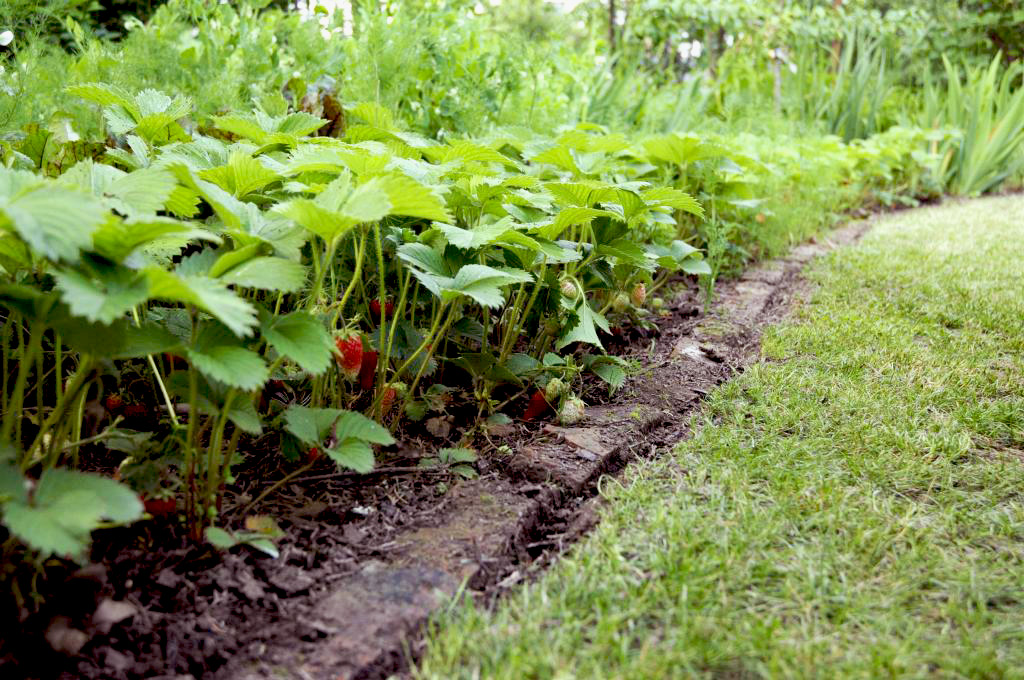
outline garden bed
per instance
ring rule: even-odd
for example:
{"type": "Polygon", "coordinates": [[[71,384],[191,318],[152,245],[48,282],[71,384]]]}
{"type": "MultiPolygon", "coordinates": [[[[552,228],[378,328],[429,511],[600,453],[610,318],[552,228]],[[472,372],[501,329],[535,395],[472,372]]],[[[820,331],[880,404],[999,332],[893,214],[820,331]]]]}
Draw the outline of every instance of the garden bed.
{"type": "MultiPolygon", "coordinates": [[[[436,469],[417,469],[415,441],[400,442],[371,475],[314,469],[267,497],[257,510],[276,516],[286,532],[276,560],[244,547],[219,555],[208,546],[189,546],[176,526],[158,521],[108,533],[95,544],[94,563],[71,575],[42,611],[23,623],[20,635],[7,638],[4,660],[21,676],[106,678],[201,677],[237,678],[312,677],[373,678],[401,669],[416,652],[417,634],[428,617],[465,589],[494,595],[525,579],[587,531],[597,519],[598,481],[636,457],[651,456],[687,435],[687,414],[698,407],[707,392],[758,357],[760,328],[782,316],[799,285],[802,265],[834,243],[848,243],[866,230],[862,222],[833,233],[828,242],[799,246],[786,257],[753,268],[737,280],[720,284],[708,314],[694,284],[682,281],[655,331],[636,332],[617,352],[642,366],[614,396],[588,408],[586,420],[573,427],[517,422],[490,432],[491,452],[480,457],[478,478],[467,479],[436,469]]],[[[242,509],[283,472],[251,469],[228,498],[227,516],[242,509]]],[[[590,402],[602,394],[591,390],[590,402]]]]}

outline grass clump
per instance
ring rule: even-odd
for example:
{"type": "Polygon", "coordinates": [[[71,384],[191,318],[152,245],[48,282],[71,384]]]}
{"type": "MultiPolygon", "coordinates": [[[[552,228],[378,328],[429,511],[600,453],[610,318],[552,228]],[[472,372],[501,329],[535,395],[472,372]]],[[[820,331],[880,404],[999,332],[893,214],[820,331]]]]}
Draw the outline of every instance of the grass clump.
{"type": "Polygon", "coordinates": [[[694,426],[696,435],[664,459],[633,466],[622,483],[605,483],[608,505],[598,530],[538,582],[505,601],[493,613],[467,605],[433,631],[418,677],[558,678],[778,677],[1012,677],[1024,666],[1024,431],[1024,279],[1019,254],[1024,238],[1024,198],[1006,197],[919,210],[885,218],[860,245],[835,253],[812,269],[819,288],[791,322],[766,333],[763,361],[716,391],[694,426]]]}

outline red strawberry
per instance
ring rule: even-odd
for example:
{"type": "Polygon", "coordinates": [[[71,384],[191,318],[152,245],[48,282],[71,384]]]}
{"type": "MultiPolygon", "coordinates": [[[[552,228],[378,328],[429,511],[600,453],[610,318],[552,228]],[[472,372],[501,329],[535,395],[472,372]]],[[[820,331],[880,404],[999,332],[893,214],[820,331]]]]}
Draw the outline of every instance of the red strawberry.
{"type": "Polygon", "coordinates": [[[148,410],[145,405],[136,403],[125,405],[124,414],[126,418],[138,418],[146,416],[148,412],[148,410]]]}
{"type": "Polygon", "coordinates": [[[165,353],[164,356],[169,364],[171,370],[187,370],[188,366],[187,362],[183,357],[169,353],[165,353]]]}
{"type": "Polygon", "coordinates": [[[123,399],[120,395],[115,393],[108,396],[105,401],[106,410],[112,413],[116,413],[122,409],[124,405],[123,399]]]}
{"type": "Polygon", "coordinates": [[[361,366],[359,372],[359,381],[361,389],[365,390],[369,390],[373,388],[375,381],[375,377],[378,359],[378,352],[369,350],[363,352],[361,366]]]}
{"type": "Polygon", "coordinates": [[[357,332],[345,335],[340,335],[335,338],[336,350],[335,358],[344,377],[349,381],[353,381],[359,376],[363,360],[363,351],[361,335],[357,332]]]}
{"type": "Polygon", "coordinates": [[[155,517],[161,517],[171,515],[176,511],[177,507],[176,501],[173,497],[169,498],[149,498],[141,497],[143,501],[144,507],[146,512],[155,517]]]}
{"type": "Polygon", "coordinates": [[[390,412],[393,406],[396,395],[396,390],[392,387],[388,387],[384,393],[381,402],[381,413],[386,414],[390,412]]]}
{"type": "Polygon", "coordinates": [[[313,463],[322,457],[322,450],[318,447],[311,447],[307,453],[306,459],[307,463],[313,463]]]}
{"type": "Polygon", "coordinates": [[[536,420],[545,414],[550,408],[548,402],[546,401],[544,393],[539,390],[535,390],[530,399],[529,403],[524,412],[523,420],[536,420]]]}
{"type": "MultiPolygon", "coordinates": [[[[372,319],[381,319],[381,305],[379,299],[374,299],[369,302],[369,307],[372,319]]],[[[384,304],[384,314],[385,318],[392,316],[394,311],[394,303],[387,299],[384,304]]]]}

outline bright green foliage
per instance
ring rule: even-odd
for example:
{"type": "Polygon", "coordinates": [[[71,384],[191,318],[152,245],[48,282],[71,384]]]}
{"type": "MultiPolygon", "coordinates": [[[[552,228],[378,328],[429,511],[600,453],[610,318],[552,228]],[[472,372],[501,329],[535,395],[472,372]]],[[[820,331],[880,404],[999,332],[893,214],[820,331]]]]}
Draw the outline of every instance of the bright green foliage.
{"type": "Polygon", "coordinates": [[[136,494],[125,486],[105,477],[63,469],[52,469],[45,472],[33,486],[12,462],[0,460],[0,521],[13,535],[44,556],[56,555],[81,561],[85,560],[91,532],[106,523],[122,524],[136,521],[142,516],[143,506],[136,494]]]}
{"type": "MultiPolygon", "coordinates": [[[[77,465],[85,406],[112,377],[129,374],[160,402],[147,405],[195,540],[216,520],[232,469],[254,434],[271,438],[291,460],[318,448],[343,468],[367,472],[401,417],[423,419],[453,393],[467,394],[480,417],[514,417],[521,391],[565,379],[567,396],[586,370],[616,389],[625,378],[621,361],[602,352],[611,327],[648,321],[645,298],[677,276],[698,276],[710,293],[717,278],[813,234],[851,207],[916,203],[948,191],[977,194],[1017,180],[1021,167],[1019,67],[947,68],[945,85],[927,85],[902,64],[924,55],[934,62],[923,5],[878,12],[869,1],[817,7],[775,2],[631,2],[626,24],[608,34],[576,19],[607,11],[605,3],[586,3],[571,17],[533,3],[469,17],[462,3],[359,3],[351,26],[340,11],[320,21],[258,2],[214,3],[170,0],[112,43],[89,32],[86,9],[60,22],[69,50],[22,39],[32,22],[0,13],[17,31],[14,45],[0,54],[0,206],[0,337],[7,374],[0,396],[0,441],[11,442],[19,474],[36,479],[77,465]],[[354,336],[377,364],[363,366],[357,382],[333,368],[342,359],[333,339],[354,336]],[[681,30],[702,40],[706,51],[683,57],[681,30]],[[320,414],[315,433],[299,424],[299,407],[320,414]]],[[[215,544],[238,542],[248,534],[213,531],[215,544]]],[[[467,460],[437,457],[464,475],[467,460]]]]}
{"type": "Polygon", "coordinates": [[[939,175],[953,194],[976,195],[998,188],[1007,178],[1017,174],[1024,165],[1024,91],[1021,85],[1024,67],[1019,64],[1003,69],[998,55],[987,67],[966,67],[963,73],[944,56],[946,86],[944,90],[928,80],[925,92],[925,108],[921,115],[922,122],[927,125],[952,127],[947,136],[937,145],[942,158],[938,166],[939,175]]]}
{"type": "Polygon", "coordinates": [[[341,466],[359,472],[369,472],[373,466],[373,454],[370,444],[389,445],[394,443],[393,437],[382,426],[359,413],[337,409],[316,409],[292,405],[284,415],[287,431],[306,447],[322,447],[325,453],[341,466]]]}

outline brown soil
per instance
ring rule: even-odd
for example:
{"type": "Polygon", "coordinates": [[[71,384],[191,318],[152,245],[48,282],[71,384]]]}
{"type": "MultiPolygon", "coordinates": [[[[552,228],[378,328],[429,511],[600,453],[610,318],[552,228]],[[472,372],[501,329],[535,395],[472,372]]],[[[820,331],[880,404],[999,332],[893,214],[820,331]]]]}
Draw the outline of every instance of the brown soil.
{"type": "MultiPolygon", "coordinates": [[[[414,441],[396,449],[385,466],[367,477],[335,472],[329,464],[289,483],[260,510],[276,517],[287,534],[277,560],[244,548],[223,554],[188,544],[172,524],[153,522],[142,528],[105,532],[93,551],[94,564],[77,572],[49,596],[46,607],[0,638],[0,676],[7,678],[213,678],[229,680],[284,678],[382,678],[405,669],[418,652],[419,632],[430,615],[466,589],[494,596],[530,577],[597,523],[597,481],[640,456],[653,456],[687,436],[688,416],[714,387],[759,358],[760,330],[781,318],[803,286],[799,271],[813,257],[858,238],[868,227],[859,223],[830,234],[829,241],[798,246],[789,256],[754,267],[737,280],[719,284],[709,314],[694,284],[681,284],[655,330],[634,333],[617,347],[619,354],[639,361],[644,368],[610,399],[603,384],[587,385],[587,420],[573,427],[518,422],[491,436],[495,450],[481,457],[477,480],[415,468],[414,441]]],[[[238,508],[286,472],[263,469],[234,500],[238,508]]]]}

